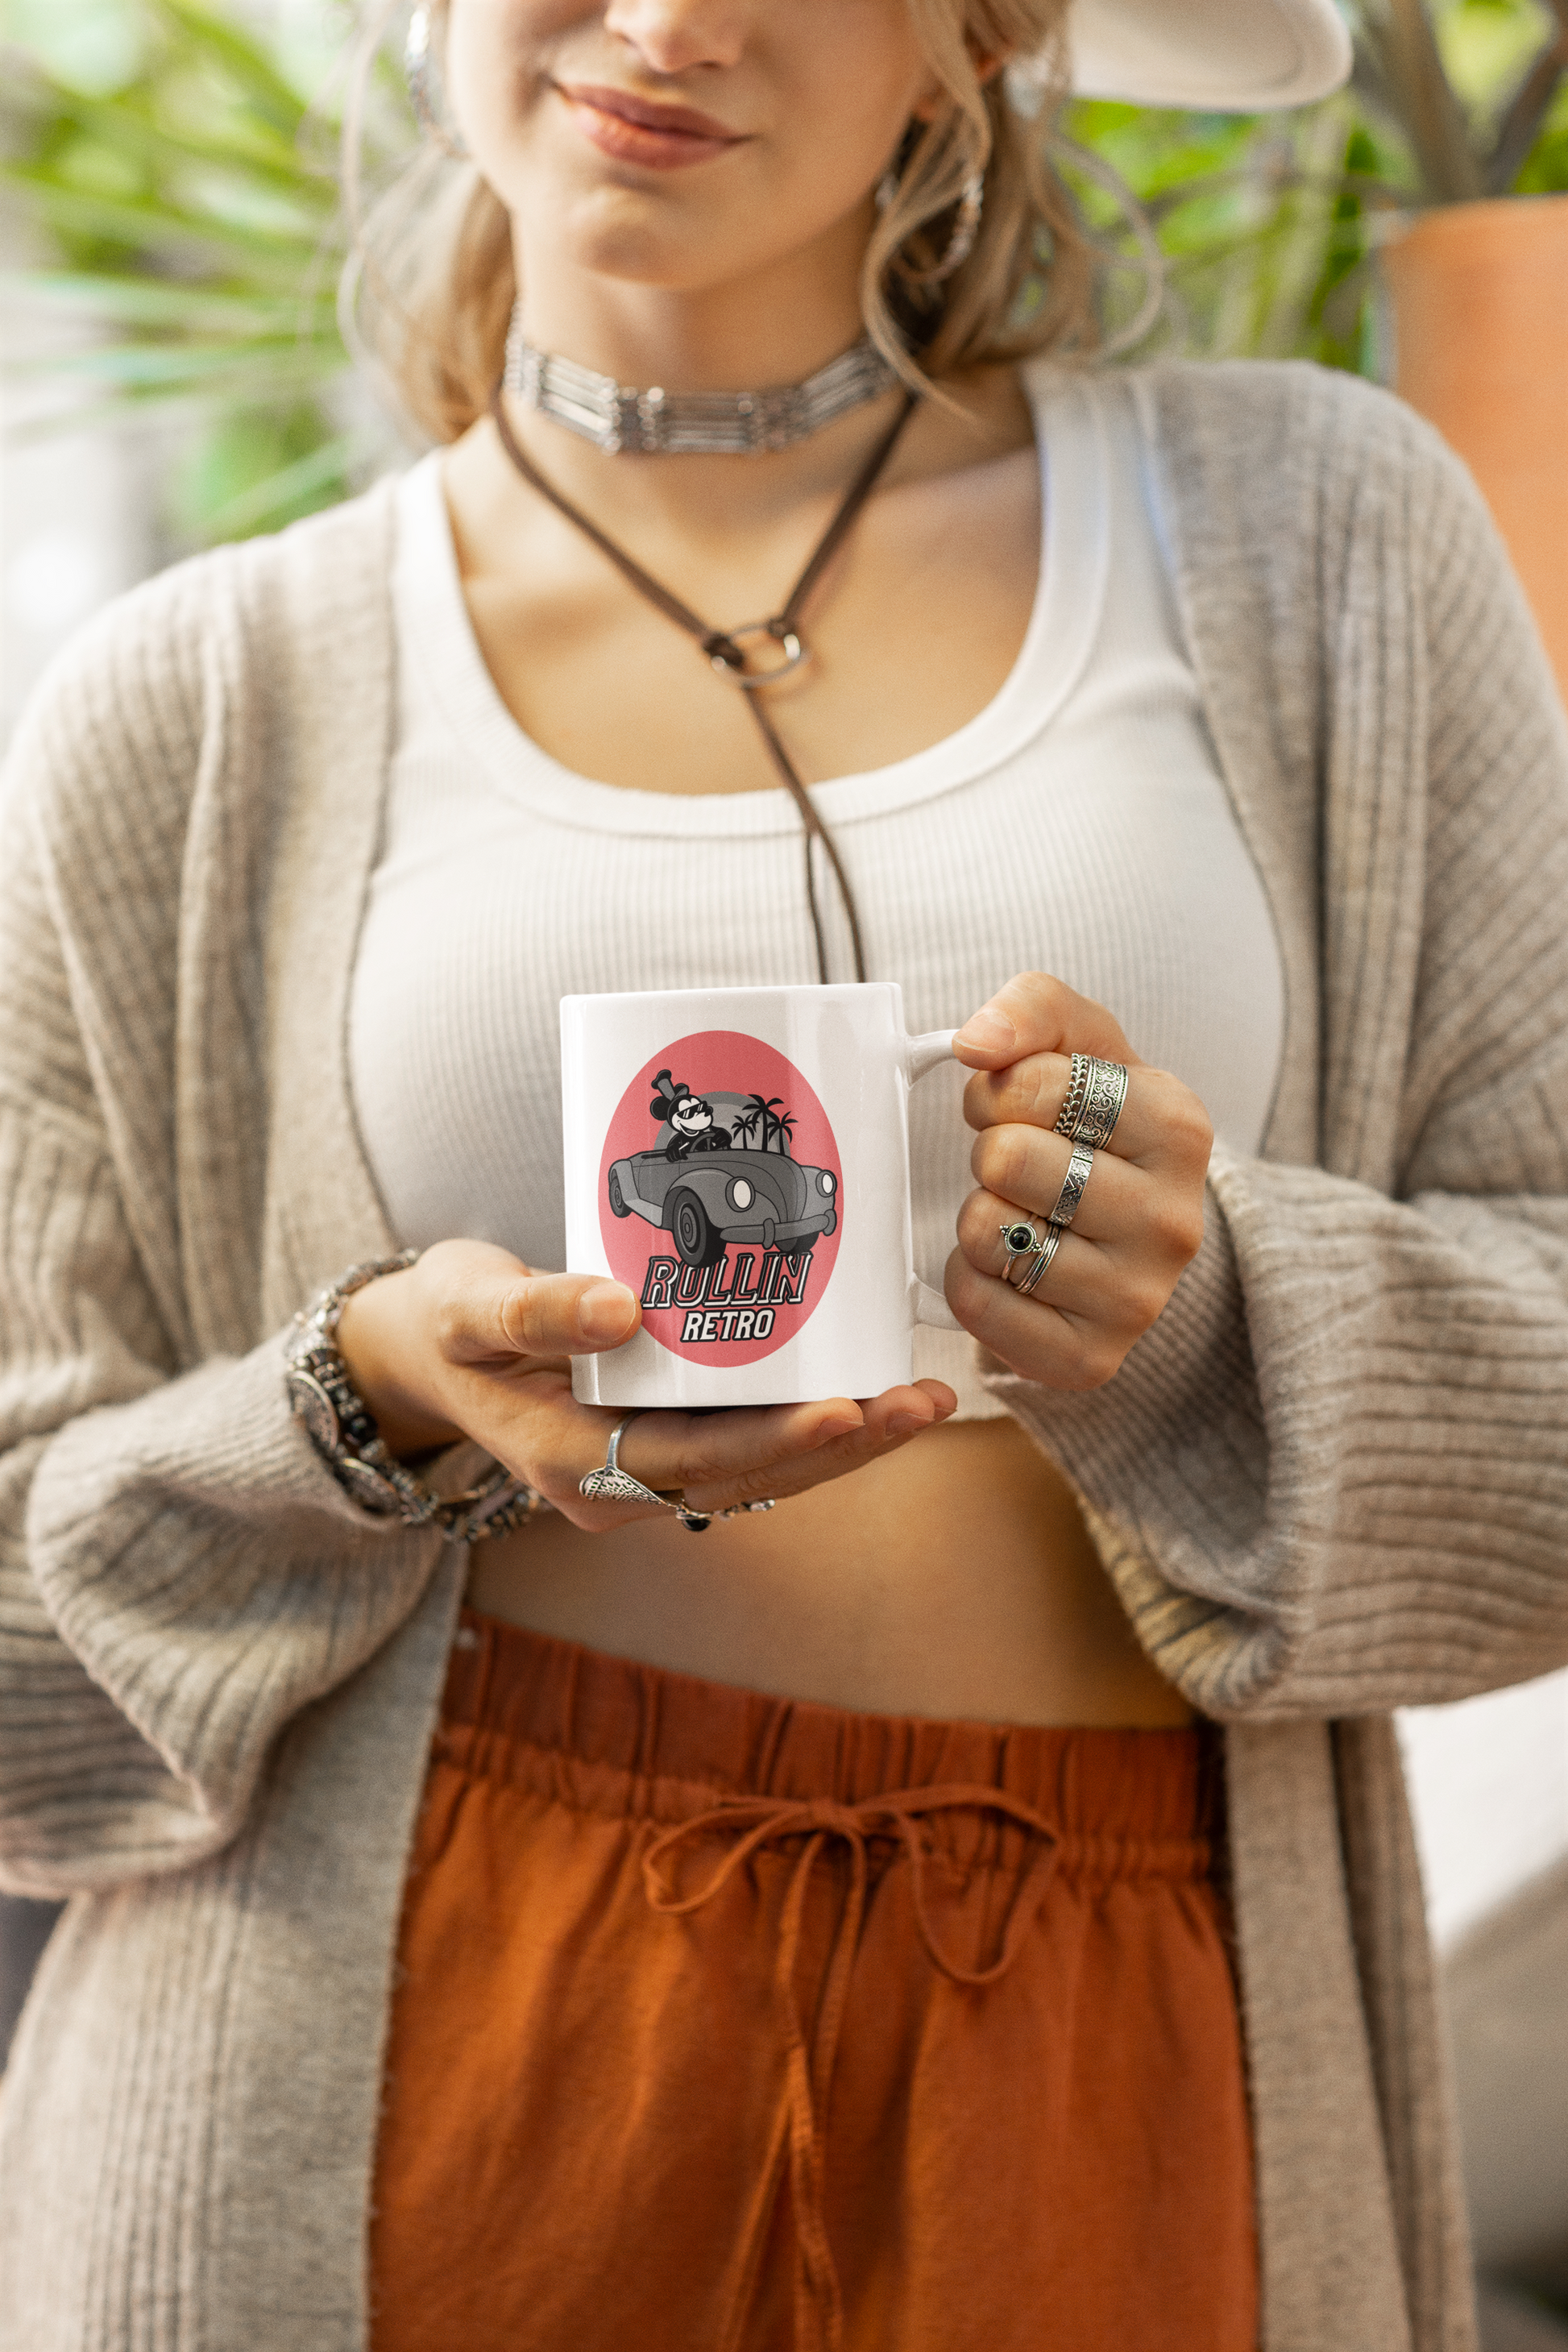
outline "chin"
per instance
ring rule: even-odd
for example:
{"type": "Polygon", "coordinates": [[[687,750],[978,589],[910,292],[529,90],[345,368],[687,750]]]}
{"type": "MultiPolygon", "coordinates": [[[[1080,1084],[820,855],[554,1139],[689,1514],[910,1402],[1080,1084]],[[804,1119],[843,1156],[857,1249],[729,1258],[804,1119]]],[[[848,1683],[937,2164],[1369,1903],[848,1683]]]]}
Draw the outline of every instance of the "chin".
{"type": "MultiPolygon", "coordinates": [[[[731,277],[744,263],[717,253],[696,224],[671,217],[679,208],[640,188],[601,186],[554,207],[562,227],[553,241],[557,253],[574,267],[601,277],[674,291],[696,291],[731,277]]],[[[524,216],[545,217],[542,210],[524,216]]]]}

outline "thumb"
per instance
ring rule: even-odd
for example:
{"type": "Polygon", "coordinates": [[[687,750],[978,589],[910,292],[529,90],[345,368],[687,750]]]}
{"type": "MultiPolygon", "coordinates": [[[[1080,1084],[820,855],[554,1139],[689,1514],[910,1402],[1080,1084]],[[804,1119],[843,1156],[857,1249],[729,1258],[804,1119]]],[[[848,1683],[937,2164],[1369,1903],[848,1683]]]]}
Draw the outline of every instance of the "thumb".
{"type": "Polygon", "coordinates": [[[563,1274],[523,1276],[506,1284],[493,1298],[496,1334],[506,1351],[533,1357],[555,1358],[614,1349],[629,1339],[641,1322],[640,1306],[628,1286],[605,1277],[563,1274]]]}

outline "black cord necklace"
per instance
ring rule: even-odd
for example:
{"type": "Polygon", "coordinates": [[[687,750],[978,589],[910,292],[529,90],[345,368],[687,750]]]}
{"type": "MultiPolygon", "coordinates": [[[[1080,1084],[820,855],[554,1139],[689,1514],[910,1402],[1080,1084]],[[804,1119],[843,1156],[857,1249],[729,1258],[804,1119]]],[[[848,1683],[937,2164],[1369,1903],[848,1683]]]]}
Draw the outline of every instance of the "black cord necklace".
{"type": "Polygon", "coordinates": [[[826,942],[816,889],[812,842],[820,841],[833,868],[849,924],[857,980],[868,977],[856,902],[837,847],[778,734],[760,692],[809,658],[797,629],[801,614],[820,577],[858,518],[917,404],[917,395],[908,393],[901,410],[856,476],[779,613],[768,620],[723,630],[711,627],[640,565],[542,474],[519,446],[505,414],[501,386],[497,385],[489,404],[504,451],[521,476],[598,548],[637,590],[697,642],[716,669],[742,689],[772,759],[795,803],[803,820],[807,900],[815,935],[819,980],[826,985],[828,978],[826,942]],[[764,637],[781,648],[784,659],[765,671],[751,668],[745,644],[764,637]]]}

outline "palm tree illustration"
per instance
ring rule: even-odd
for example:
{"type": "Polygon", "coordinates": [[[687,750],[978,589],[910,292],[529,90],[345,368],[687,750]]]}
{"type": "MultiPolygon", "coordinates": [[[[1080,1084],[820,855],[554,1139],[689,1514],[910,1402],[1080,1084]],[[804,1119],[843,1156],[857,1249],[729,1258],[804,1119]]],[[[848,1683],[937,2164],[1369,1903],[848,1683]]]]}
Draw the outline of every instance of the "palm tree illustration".
{"type": "Polygon", "coordinates": [[[778,1139],[778,1147],[781,1153],[790,1154],[790,1140],[796,1124],[795,1117],[784,1110],[774,1120],[774,1132],[778,1139]]]}
{"type": "Polygon", "coordinates": [[[782,1129],[778,1113],[783,1110],[782,1097],[764,1098],[758,1093],[753,1093],[748,1099],[737,1123],[737,1128],[750,1139],[760,1122],[762,1129],[762,1150],[766,1150],[782,1129]]]}

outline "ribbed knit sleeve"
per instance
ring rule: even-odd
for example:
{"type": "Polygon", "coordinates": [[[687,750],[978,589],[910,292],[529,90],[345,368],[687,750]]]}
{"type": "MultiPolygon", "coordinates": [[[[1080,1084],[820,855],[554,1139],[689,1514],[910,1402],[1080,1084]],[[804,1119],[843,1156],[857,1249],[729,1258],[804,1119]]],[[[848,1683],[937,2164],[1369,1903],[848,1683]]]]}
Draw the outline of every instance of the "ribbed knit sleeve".
{"type": "Polygon", "coordinates": [[[1386,403],[1348,417],[1355,505],[1321,597],[1327,671],[1321,759],[1322,1168],[1215,1156],[1204,1245],[1163,1315],[1102,1391],[1067,1397],[1000,1374],[991,1383],[1078,1484],[1103,1554],[1146,1646],[1195,1705],[1218,1717],[1349,1716],[1463,1696],[1553,1668],[1568,1653],[1568,736],[1543,656],[1489,520],[1467,476],[1411,418],[1386,403]]]}
{"type": "MultiPolygon", "coordinates": [[[[222,604],[223,574],[209,565],[157,584],[70,655],[41,693],[14,747],[0,824],[0,1881],[18,1892],[61,1894],[177,1868],[214,1853],[237,1834],[279,1728],[365,1661],[418,1601],[439,1539],[387,1530],[347,1499],[286,1409],[280,1337],[225,1352],[193,1338],[182,1288],[172,1086],[158,1080],[177,1050],[180,898],[168,880],[191,861],[190,816],[212,658],[200,608],[222,604]],[[112,886],[91,880],[93,849],[112,866],[112,886]]],[[[232,1232],[210,1236],[253,1297],[255,1245],[237,1211],[232,1232]]],[[[230,1067],[249,1067],[238,1034],[227,1041],[230,1067]]],[[[212,1135],[215,1156],[243,1143],[232,1131],[212,1135]]]]}

